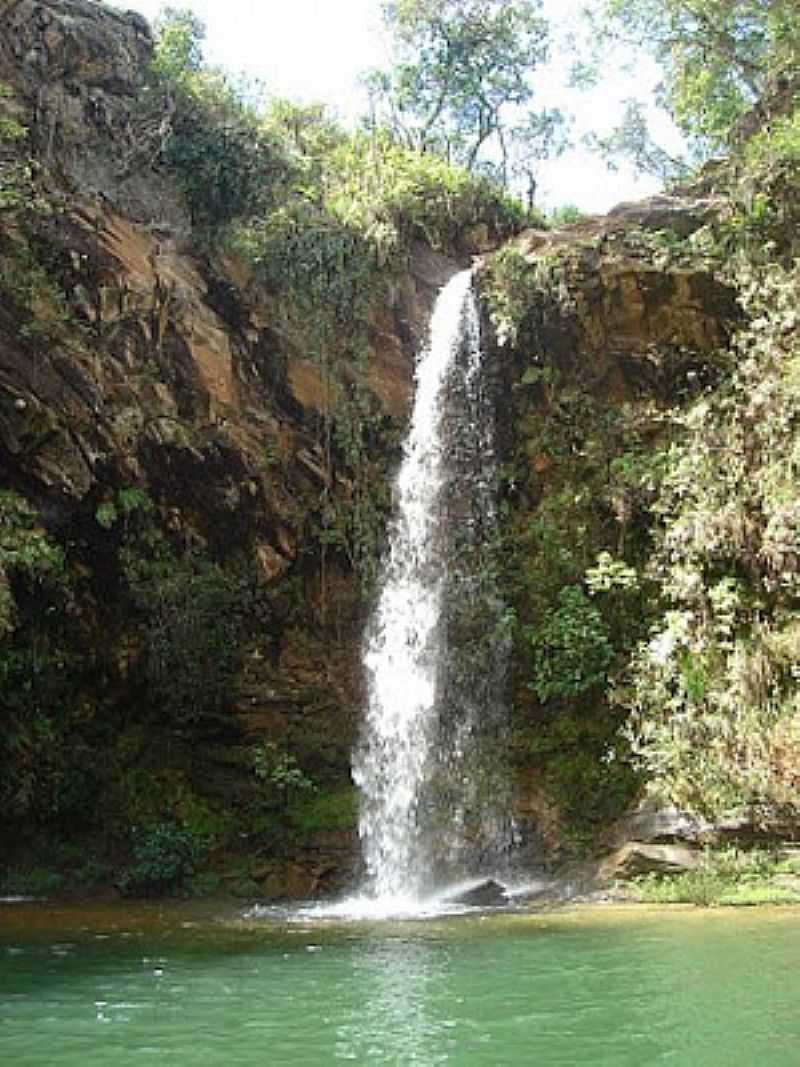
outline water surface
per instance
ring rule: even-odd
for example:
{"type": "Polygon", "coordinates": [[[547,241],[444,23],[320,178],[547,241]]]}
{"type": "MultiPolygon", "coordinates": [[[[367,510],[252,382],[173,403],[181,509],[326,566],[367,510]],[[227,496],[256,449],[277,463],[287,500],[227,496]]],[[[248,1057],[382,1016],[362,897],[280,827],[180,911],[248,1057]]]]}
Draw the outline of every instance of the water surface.
{"type": "Polygon", "coordinates": [[[690,910],[599,909],[543,915],[473,915],[421,922],[346,923],[318,922],[283,916],[252,922],[195,909],[115,907],[95,910],[0,904],[0,1062],[18,1067],[121,1067],[159,1061],[178,1067],[358,1064],[551,1065],[685,1065],[689,1067],[796,1067],[800,1060],[800,911],[791,908],[738,913],[690,910]]]}

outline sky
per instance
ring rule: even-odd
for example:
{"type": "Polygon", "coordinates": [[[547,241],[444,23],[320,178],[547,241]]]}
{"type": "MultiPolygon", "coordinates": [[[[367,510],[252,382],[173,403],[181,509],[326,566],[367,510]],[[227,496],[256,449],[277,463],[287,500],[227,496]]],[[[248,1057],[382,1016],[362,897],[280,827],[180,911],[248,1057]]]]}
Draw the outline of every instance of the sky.
{"type": "MultiPolygon", "coordinates": [[[[380,0],[172,0],[172,6],[191,8],[207,27],[204,55],[208,61],[262,82],[268,93],[302,102],[318,101],[327,104],[343,121],[351,121],[366,111],[366,98],[357,81],[360,73],[372,67],[388,65],[388,44],[381,25],[380,0]]],[[[587,212],[605,211],[620,201],[640,198],[658,190],[656,180],[638,178],[628,172],[610,173],[602,161],[587,151],[578,148],[543,166],[536,189],[539,206],[547,209],[570,203],[587,212]]],[[[576,114],[575,134],[612,127],[622,98],[647,91],[656,81],[656,70],[645,62],[638,63],[636,75],[625,75],[614,61],[608,64],[610,73],[597,88],[585,93],[565,87],[568,53],[556,51],[554,64],[538,79],[537,101],[550,107],[558,104],[576,114]]],[[[583,0],[543,0],[545,13],[562,26],[583,0]]],[[[163,0],[115,0],[115,7],[136,10],[152,21],[163,6],[163,0]]]]}

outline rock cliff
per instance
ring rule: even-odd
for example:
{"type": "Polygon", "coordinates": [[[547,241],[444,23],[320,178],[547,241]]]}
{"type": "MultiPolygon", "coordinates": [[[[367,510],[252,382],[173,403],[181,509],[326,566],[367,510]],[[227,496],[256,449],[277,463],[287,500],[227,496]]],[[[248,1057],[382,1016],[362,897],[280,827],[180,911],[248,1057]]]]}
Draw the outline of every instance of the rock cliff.
{"type": "MultiPolygon", "coordinates": [[[[49,793],[43,811],[27,805],[20,786],[7,797],[7,815],[76,818],[62,789],[64,774],[95,803],[149,812],[146,797],[131,798],[124,778],[150,777],[141,787],[174,809],[176,803],[237,807],[249,747],[264,743],[302,763],[323,787],[346,792],[360,681],[356,666],[363,610],[361,583],[344,551],[323,541],[321,507],[332,498],[346,508],[355,475],[326,439],[333,400],[325,366],[286,325],[279,301],[255,282],[247,265],[231,256],[196,250],[184,201],[171,175],[142,154],[136,102],[153,42],[145,21],[83,0],[21,0],[1,6],[0,79],[10,90],[1,102],[6,117],[26,130],[25,206],[0,218],[0,475],[3,487],[29,502],[48,537],[64,549],[69,594],[46,607],[66,616],[60,633],[51,633],[37,611],[38,590],[10,574],[18,606],[14,642],[43,641],[55,659],[81,660],[82,681],[65,687],[51,680],[16,713],[25,745],[36,746],[28,719],[55,714],[64,767],[30,766],[30,790],[49,793]],[[252,610],[231,629],[240,645],[230,683],[230,717],[198,724],[204,714],[185,705],[176,722],[158,711],[168,679],[153,685],[159,654],[183,626],[193,597],[202,598],[203,567],[207,580],[246,583],[252,610]],[[132,575],[162,553],[175,569],[154,602],[132,575]],[[100,732],[114,788],[77,756],[95,750],[100,732]],[[72,705],[53,710],[52,698],[72,705]]],[[[448,258],[419,246],[372,323],[366,385],[374,405],[375,469],[384,480],[409,403],[413,357],[435,291],[456,267],[448,258]]],[[[335,862],[314,858],[293,874],[295,892],[306,893],[329,867],[347,868],[353,857],[352,840],[322,828],[320,840],[341,851],[335,862]]],[[[209,590],[208,615],[229,610],[209,590]]],[[[161,667],[181,670],[167,657],[161,667]]]]}
{"type": "MultiPolygon", "coordinates": [[[[11,857],[20,825],[49,847],[54,838],[104,839],[108,856],[117,856],[131,824],[169,818],[226,844],[216,865],[242,893],[301,896],[343,885],[356,863],[349,758],[359,710],[358,650],[366,596],[346,539],[329,516],[351,512],[365,492],[385,518],[389,477],[408,406],[413,360],[435,292],[459,264],[418,242],[371,317],[363,385],[368,395],[367,455],[354,460],[331,432],[342,381],[354,387],[358,372],[335,347],[321,356],[242,257],[195,241],[186,198],[156,152],[164,133],[138,105],[154,41],[143,19],[85,0],[0,0],[0,119],[15,134],[3,140],[0,235],[0,451],[4,697],[10,724],[2,759],[13,772],[2,789],[0,835],[11,857]]],[[[482,264],[480,279],[492,340],[491,365],[501,415],[507,592],[521,622],[528,625],[602,550],[636,542],[639,500],[626,473],[663,434],[665,408],[711,383],[737,311],[733,295],[690,242],[717,210],[713,196],[658,198],[562,230],[528,231],[482,264]]],[[[512,684],[521,816],[552,848],[564,841],[564,812],[583,807],[601,824],[629,801],[636,787],[627,774],[605,776],[617,723],[613,711],[578,705],[554,717],[535,699],[520,652],[512,684]],[[555,758],[575,764],[554,778],[555,758]]]]}
{"type": "Polygon", "coordinates": [[[478,278],[494,329],[491,359],[503,412],[503,530],[501,558],[505,595],[516,620],[515,658],[510,687],[521,826],[535,827],[546,853],[595,846],[605,827],[634,803],[643,784],[630,761],[622,713],[609,698],[606,675],[621,650],[647,634],[642,597],[613,591],[644,569],[654,534],[651,507],[661,458],[679,430],[677,414],[714,386],[727,362],[731,336],[741,316],[734,289],[703,249],[723,200],[712,195],[659,196],[554,230],[525,232],[483,261],[478,278]],[[611,591],[602,606],[587,581],[593,570],[611,591]]]}

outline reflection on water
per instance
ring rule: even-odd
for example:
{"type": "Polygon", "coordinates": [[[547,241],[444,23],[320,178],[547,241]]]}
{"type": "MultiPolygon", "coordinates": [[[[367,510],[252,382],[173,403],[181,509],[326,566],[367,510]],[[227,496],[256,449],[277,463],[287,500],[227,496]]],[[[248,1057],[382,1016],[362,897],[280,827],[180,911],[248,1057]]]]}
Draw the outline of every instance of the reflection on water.
{"type": "Polygon", "coordinates": [[[432,1009],[437,988],[441,987],[447,971],[447,961],[444,946],[433,942],[416,941],[393,937],[384,941],[368,942],[355,948],[352,959],[352,979],[356,1003],[351,1016],[338,1027],[335,1054],[336,1059],[367,1063],[417,1063],[434,1064],[448,1062],[447,1054],[434,1052],[441,1043],[441,1035],[453,1022],[435,1015],[432,1009]]]}

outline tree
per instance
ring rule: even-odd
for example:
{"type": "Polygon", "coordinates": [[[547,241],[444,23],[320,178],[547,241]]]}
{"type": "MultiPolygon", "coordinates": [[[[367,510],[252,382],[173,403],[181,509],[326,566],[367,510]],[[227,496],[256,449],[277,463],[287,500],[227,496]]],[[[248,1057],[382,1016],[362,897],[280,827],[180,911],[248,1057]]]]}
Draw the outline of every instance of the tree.
{"type": "Polygon", "coordinates": [[[185,86],[188,80],[203,68],[203,45],[206,35],[205,25],[190,10],[167,7],[161,11],[154,24],[156,47],[153,59],[153,71],[165,84],[185,86]]]}
{"type": "MultiPolygon", "coordinates": [[[[512,3],[507,0],[392,0],[384,4],[384,17],[394,42],[396,57],[392,70],[371,72],[367,80],[372,92],[376,124],[382,120],[407,146],[425,152],[434,151],[474,172],[484,166],[498,168],[505,183],[510,179],[513,134],[508,116],[531,101],[533,93],[529,75],[547,57],[548,25],[540,15],[539,0],[512,3]]],[[[541,131],[546,140],[553,125],[543,121],[541,131]]]]}
{"type": "Polygon", "coordinates": [[[586,144],[604,158],[610,170],[617,170],[620,160],[624,159],[637,173],[653,175],[666,182],[680,178],[688,169],[687,160],[669,153],[658,144],[651,135],[644,106],[638,99],[630,98],[624,102],[624,110],[621,122],[606,136],[590,133],[584,139],[586,144]]]}
{"type": "Polygon", "coordinates": [[[712,150],[727,146],[743,116],[763,98],[776,90],[787,79],[796,79],[800,58],[800,7],[795,0],[603,0],[606,33],[652,52],[664,71],[661,100],[686,136],[712,150]]]}
{"type": "Polygon", "coordinates": [[[502,163],[504,183],[510,180],[526,194],[528,210],[533,210],[537,181],[538,167],[541,161],[561,155],[569,145],[569,119],[558,109],[543,109],[537,112],[528,112],[522,121],[515,125],[511,131],[510,146],[505,144],[502,163]]]}

